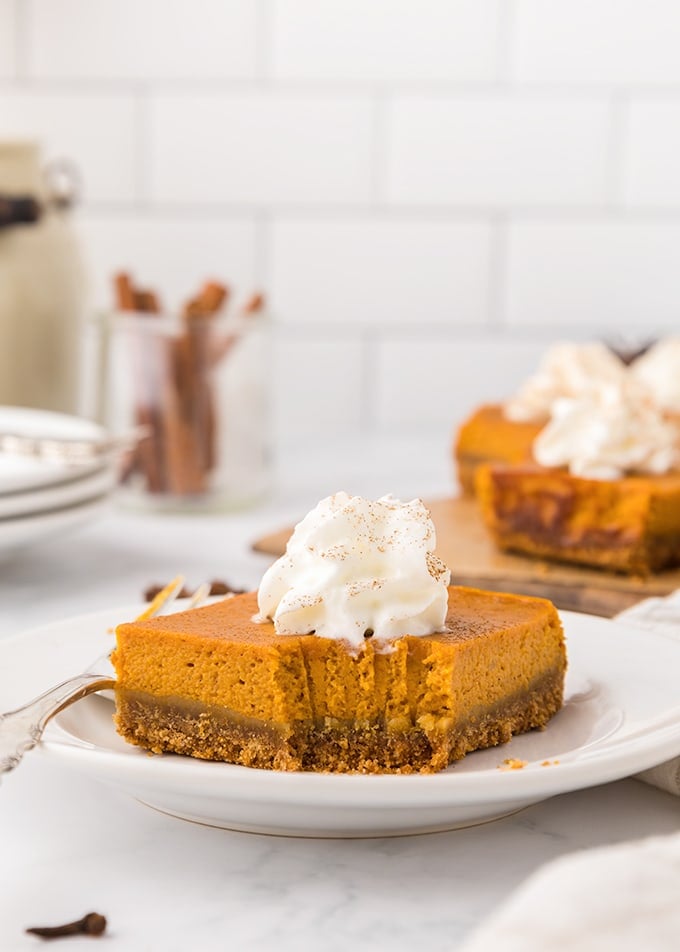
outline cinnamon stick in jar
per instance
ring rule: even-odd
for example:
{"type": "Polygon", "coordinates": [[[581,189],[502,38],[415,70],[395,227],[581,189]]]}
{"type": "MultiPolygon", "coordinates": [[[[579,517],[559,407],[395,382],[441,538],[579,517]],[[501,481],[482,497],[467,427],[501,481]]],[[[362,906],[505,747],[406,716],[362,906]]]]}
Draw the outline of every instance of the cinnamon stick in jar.
{"type": "Polygon", "coordinates": [[[187,418],[190,422],[195,452],[200,460],[206,479],[215,467],[217,460],[216,442],[218,409],[210,357],[211,342],[214,336],[217,315],[229,298],[229,288],[215,281],[207,281],[198,296],[187,303],[183,315],[184,332],[181,341],[181,365],[184,376],[183,396],[187,418]]]}
{"type": "Polygon", "coordinates": [[[184,334],[167,340],[167,370],[163,378],[162,402],[164,410],[163,419],[169,492],[179,496],[198,496],[206,491],[205,471],[198,453],[191,411],[191,399],[188,391],[189,385],[185,365],[184,334]]]}
{"type": "MultiPolygon", "coordinates": [[[[130,358],[132,363],[133,386],[135,394],[134,420],[136,424],[145,430],[145,435],[140,438],[132,459],[133,468],[140,469],[145,479],[148,492],[159,493],[165,490],[163,455],[160,443],[161,437],[157,407],[152,390],[153,384],[149,376],[148,359],[144,352],[144,345],[134,327],[130,358]]],[[[147,311],[147,305],[155,305],[153,311],[159,310],[158,303],[150,294],[146,299],[135,289],[131,276],[124,271],[114,276],[114,285],[118,310],[132,314],[147,311]]]]}
{"type": "MultiPolygon", "coordinates": [[[[216,337],[212,342],[210,354],[210,363],[215,366],[225,359],[238,342],[242,334],[242,327],[238,326],[233,329],[216,337]]],[[[239,311],[239,319],[246,319],[254,317],[264,310],[265,298],[259,291],[249,297],[239,311]]]]}
{"type": "Polygon", "coordinates": [[[136,310],[136,295],[130,274],[124,272],[120,272],[114,276],[114,284],[116,304],[119,310],[128,312],[136,310]]]}
{"type": "Polygon", "coordinates": [[[221,432],[219,413],[224,412],[215,389],[217,369],[242,337],[244,318],[257,314],[264,306],[262,294],[252,295],[227,324],[225,330],[217,319],[229,300],[230,289],[216,280],[206,281],[196,296],[187,301],[175,326],[167,319],[144,334],[146,315],[151,322],[161,314],[160,302],[153,291],[137,287],[129,274],[123,272],[114,277],[118,309],[135,316],[131,353],[136,423],[148,426],[149,436],[140,442],[135,465],[143,475],[148,492],[182,497],[199,497],[210,489],[212,475],[218,463],[218,439],[221,432]]]}

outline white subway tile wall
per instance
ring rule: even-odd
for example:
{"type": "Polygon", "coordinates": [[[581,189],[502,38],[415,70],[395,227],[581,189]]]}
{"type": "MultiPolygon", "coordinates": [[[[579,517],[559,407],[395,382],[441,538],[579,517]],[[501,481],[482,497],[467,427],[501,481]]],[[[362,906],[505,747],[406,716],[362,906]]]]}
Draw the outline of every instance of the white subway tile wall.
{"type": "Polygon", "coordinates": [[[216,203],[282,205],[294,203],[364,203],[370,200],[372,172],[373,119],[371,103],[359,98],[246,91],[234,93],[188,93],[153,96],[149,108],[149,198],[157,203],[198,203],[212,206],[216,203]]]}
{"type": "Polygon", "coordinates": [[[304,440],[313,435],[325,436],[329,441],[363,431],[365,395],[364,352],[361,338],[338,331],[322,334],[293,329],[281,335],[274,352],[274,378],[277,384],[272,403],[274,431],[278,442],[284,443],[288,440],[304,440]],[[309,415],[319,419],[310,432],[309,415]],[[323,421],[323,431],[318,427],[323,421]]]}
{"type": "Polygon", "coordinates": [[[605,101],[521,92],[437,97],[421,95],[395,96],[390,104],[387,121],[387,199],[397,203],[483,207],[515,207],[555,205],[602,205],[605,195],[609,117],[605,101]]]}
{"type": "Polygon", "coordinates": [[[10,78],[16,75],[15,50],[15,37],[16,33],[14,0],[0,0],[0,79],[10,78]]]}
{"type": "Polygon", "coordinates": [[[270,288],[282,323],[315,326],[391,329],[395,326],[450,327],[466,323],[484,327],[488,309],[487,298],[491,259],[491,232],[489,224],[433,221],[421,218],[409,219],[397,215],[382,219],[353,215],[342,220],[279,220],[272,225],[270,288]]]}
{"type": "Polygon", "coordinates": [[[504,312],[509,326],[582,328],[604,331],[610,338],[623,329],[638,328],[645,336],[680,329],[680,222],[657,221],[641,218],[634,221],[586,220],[575,222],[515,222],[510,226],[507,247],[507,275],[504,312]]]}
{"type": "Polygon", "coordinates": [[[30,41],[27,51],[28,69],[31,76],[46,79],[167,80],[215,80],[228,78],[253,79],[256,74],[256,28],[257,4],[247,0],[201,0],[194,6],[184,0],[54,0],[30,0],[26,3],[30,41]]]}
{"type": "Polygon", "coordinates": [[[133,203],[141,198],[137,184],[137,127],[136,118],[139,107],[133,96],[104,90],[95,94],[87,89],[75,92],[60,90],[48,86],[22,85],[16,88],[4,83],[0,87],[0,129],[5,139],[29,138],[38,140],[43,145],[45,159],[69,157],[78,164],[84,185],[84,196],[87,202],[133,203]]]}
{"type": "Polygon", "coordinates": [[[89,213],[79,216],[79,227],[84,246],[87,250],[92,274],[92,297],[99,306],[111,305],[111,269],[125,270],[133,274],[141,285],[153,287],[158,291],[163,307],[176,312],[209,275],[222,275],[228,267],[229,280],[243,293],[255,285],[256,225],[252,218],[240,217],[201,220],[180,218],[171,214],[154,216],[124,212],[118,215],[89,213]]]}
{"type": "Polygon", "coordinates": [[[421,429],[423,420],[432,420],[453,439],[452,420],[461,419],[479,404],[501,399],[533,370],[545,346],[540,340],[497,337],[482,339],[466,335],[455,339],[440,332],[427,340],[416,334],[384,337],[377,349],[376,424],[385,430],[395,432],[405,425],[415,430],[421,429]]]}
{"type": "Polygon", "coordinates": [[[680,207],[680,99],[658,99],[642,100],[630,104],[625,129],[625,161],[622,180],[623,186],[623,199],[628,206],[665,208],[680,207]]]}
{"type": "Polygon", "coordinates": [[[330,3],[314,0],[273,0],[272,73],[277,79],[346,80],[398,83],[407,80],[444,81],[492,81],[496,78],[498,35],[496,27],[501,0],[351,0],[330,3]]]}
{"type": "Polygon", "coordinates": [[[475,403],[511,392],[555,338],[602,336],[630,344],[680,328],[680,6],[670,0],[200,0],[0,0],[0,138],[37,137],[47,158],[70,156],[83,172],[83,202],[77,221],[91,267],[93,308],[111,305],[110,274],[125,266],[175,306],[205,277],[224,277],[241,296],[258,286],[268,293],[275,331],[272,379],[277,442],[286,446],[332,434],[406,432],[439,434],[444,449],[456,423],[475,403]]]}
{"type": "Polygon", "coordinates": [[[677,38],[680,27],[680,7],[675,0],[515,0],[511,0],[514,9],[514,42],[511,54],[514,65],[513,76],[523,82],[561,82],[577,85],[661,85],[680,82],[680,61],[677,55],[677,38]]]}

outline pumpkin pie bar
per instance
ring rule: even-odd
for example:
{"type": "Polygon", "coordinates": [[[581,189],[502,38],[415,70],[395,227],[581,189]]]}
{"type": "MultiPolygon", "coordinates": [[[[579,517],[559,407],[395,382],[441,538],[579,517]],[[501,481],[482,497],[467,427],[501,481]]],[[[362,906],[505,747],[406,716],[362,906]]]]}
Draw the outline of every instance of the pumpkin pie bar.
{"type": "Polygon", "coordinates": [[[627,369],[620,357],[604,344],[595,341],[583,343],[563,342],[555,344],[545,352],[535,372],[527,378],[514,395],[503,403],[482,405],[461,425],[454,442],[454,456],[461,490],[466,494],[474,493],[475,472],[478,466],[489,463],[510,464],[532,462],[534,442],[550,419],[559,400],[578,398],[594,385],[619,386],[627,375],[627,369]]]}
{"type": "Polygon", "coordinates": [[[156,753],[166,752],[266,769],[374,773],[437,772],[471,751],[503,743],[516,734],[545,726],[562,705],[566,658],[562,628],[555,607],[547,600],[452,587],[448,588],[448,609],[442,630],[422,637],[406,635],[380,643],[367,632],[360,646],[314,634],[279,635],[272,621],[257,620],[257,592],[242,594],[208,606],[158,618],[118,625],[113,661],[117,674],[115,723],[125,740],[156,753]]]}
{"type": "Polygon", "coordinates": [[[486,464],[477,471],[476,494],[486,524],[499,548],[530,556],[599,568],[630,575],[645,576],[680,564],[680,472],[657,475],[628,475],[605,480],[580,477],[563,468],[550,469],[534,465],[503,466],[486,464]]]}
{"type": "Polygon", "coordinates": [[[471,496],[474,492],[476,471],[479,466],[488,463],[523,463],[532,459],[532,445],[544,425],[533,421],[515,421],[507,418],[503,405],[497,404],[485,404],[478,408],[460,427],[455,437],[454,454],[459,484],[463,493],[471,496]]]}
{"type": "Polygon", "coordinates": [[[642,576],[680,564],[680,426],[652,401],[647,390],[631,378],[622,385],[594,387],[578,399],[560,401],[553,416],[534,443],[533,452],[538,465],[482,466],[476,478],[477,497],[486,523],[500,548],[539,557],[603,568],[611,571],[642,576]]]}

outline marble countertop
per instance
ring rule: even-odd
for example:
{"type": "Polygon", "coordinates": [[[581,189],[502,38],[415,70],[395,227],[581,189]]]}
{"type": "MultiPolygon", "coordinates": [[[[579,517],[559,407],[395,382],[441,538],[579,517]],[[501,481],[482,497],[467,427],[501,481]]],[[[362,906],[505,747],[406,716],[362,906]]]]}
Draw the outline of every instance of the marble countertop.
{"type": "MultiPolygon", "coordinates": [[[[679,799],[631,779],[553,798],[500,821],[455,832],[386,839],[340,840],[280,838],[212,829],[165,816],[62,765],[31,754],[0,786],[0,948],[6,952],[40,947],[40,940],[24,934],[26,926],[61,923],[95,909],[108,917],[106,948],[112,952],[239,949],[248,950],[452,950],[526,877],[546,861],[575,850],[678,830],[679,799]]],[[[96,522],[62,538],[8,557],[0,569],[0,591],[3,604],[0,637],[70,616],[131,603],[150,585],[183,572],[191,585],[217,576],[243,587],[255,586],[269,559],[249,552],[251,540],[300,516],[323,495],[341,488],[370,495],[435,496],[450,492],[451,476],[447,455],[425,445],[392,443],[338,446],[310,460],[301,452],[281,461],[274,495],[256,510],[228,515],[157,515],[111,509],[96,522]]],[[[61,940],[59,948],[88,948],[86,939],[61,940]]]]}

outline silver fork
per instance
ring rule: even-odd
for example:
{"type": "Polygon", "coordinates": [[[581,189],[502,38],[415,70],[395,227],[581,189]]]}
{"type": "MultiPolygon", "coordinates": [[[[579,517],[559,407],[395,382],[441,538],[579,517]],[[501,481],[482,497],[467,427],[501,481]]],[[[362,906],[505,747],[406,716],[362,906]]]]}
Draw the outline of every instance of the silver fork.
{"type": "MultiPolygon", "coordinates": [[[[95,692],[113,688],[116,682],[109,675],[87,671],[62,682],[16,710],[0,714],[0,775],[9,772],[19,764],[24,754],[39,742],[49,720],[65,708],[77,701],[95,692]]],[[[179,576],[162,590],[138,618],[142,620],[155,616],[172,604],[179,594],[184,580],[179,576]]],[[[204,601],[210,590],[210,585],[204,584],[199,587],[188,600],[187,607],[194,607],[204,601]]],[[[108,658],[107,654],[95,664],[108,658]]]]}

